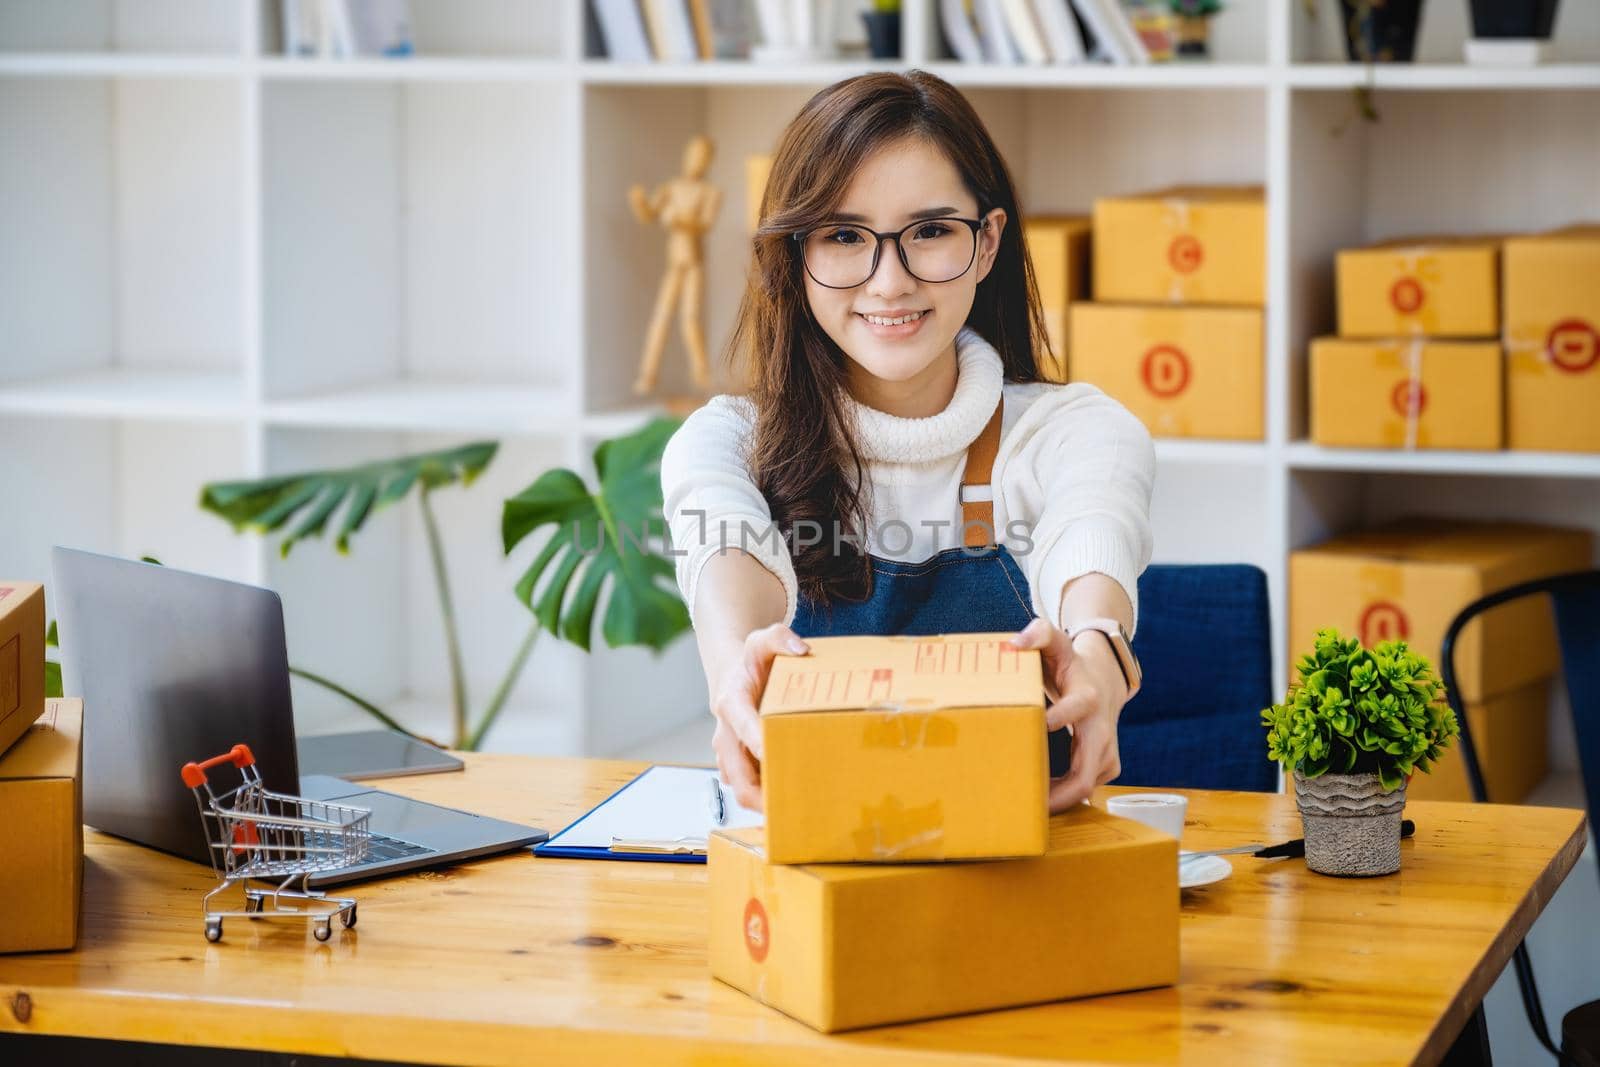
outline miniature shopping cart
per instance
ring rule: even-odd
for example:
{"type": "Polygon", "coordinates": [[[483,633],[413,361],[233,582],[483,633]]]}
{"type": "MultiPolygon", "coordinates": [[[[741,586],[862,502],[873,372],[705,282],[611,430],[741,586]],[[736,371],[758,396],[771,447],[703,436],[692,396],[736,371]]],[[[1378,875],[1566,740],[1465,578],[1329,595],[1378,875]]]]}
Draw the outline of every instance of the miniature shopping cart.
{"type": "Polygon", "coordinates": [[[369,810],[297,797],[266,790],[249,747],[240,743],[225,754],[181,768],[182,780],[194,793],[206,833],[211,863],[220,881],[203,899],[206,939],[211,942],[220,942],[224,917],[259,918],[289,916],[311,921],[317,941],[329,940],[335,915],[347,929],[357,924],[356,900],[330,896],[307,887],[310,875],[356,865],[366,857],[370,840],[369,810]],[[219,795],[207,779],[206,770],[230,761],[240,772],[243,784],[219,795]],[[243,908],[228,910],[212,902],[237,882],[243,891],[243,908]],[[248,884],[253,880],[276,882],[276,888],[261,888],[248,884]]]}

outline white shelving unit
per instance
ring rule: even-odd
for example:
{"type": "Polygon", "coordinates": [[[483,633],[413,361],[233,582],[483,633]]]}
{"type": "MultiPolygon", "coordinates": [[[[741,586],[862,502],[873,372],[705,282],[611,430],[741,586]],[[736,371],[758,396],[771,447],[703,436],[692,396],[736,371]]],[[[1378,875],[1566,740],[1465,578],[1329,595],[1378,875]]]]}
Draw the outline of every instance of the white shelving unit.
{"type": "MultiPolygon", "coordinates": [[[[1176,182],[1263,182],[1269,196],[1266,437],[1260,444],[1161,440],[1155,516],[1160,561],[1253,561],[1268,571],[1281,636],[1288,550],[1399,511],[1520,516],[1600,527],[1600,456],[1332,451],[1306,443],[1305,344],[1332,327],[1332,254],[1337,247],[1406,232],[1532,229],[1600,214],[1600,4],[1563,3],[1556,33],[1562,62],[1528,71],[1462,67],[1465,3],[1426,5],[1418,64],[1368,69],[1343,63],[1334,4],[1311,20],[1300,3],[1235,0],[1214,24],[1215,63],[1134,68],[966,67],[943,52],[933,0],[907,0],[904,62],[614,64],[597,55],[577,0],[412,0],[418,57],[329,63],[280,56],[272,0],[5,0],[0,3],[0,430],[1,571],[48,580],[48,546],[66,542],[271,585],[284,593],[292,660],[392,706],[422,731],[444,734],[447,685],[434,595],[415,506],[375,518],[345,559],[313,543],[280,560],[275,541],[239,536],[195,505],[201,483],[375,458],[493,436],[503,447],[482,483],[438,498],[476,704],[481,705],[531,621],[510,591],[529,554],[500,559],[500,503],[552,464],[585,467],[597,441],[636,426],[648,411],[628,391],[662,262],[660,233],[633,221],[624,191],[675,175],[686,139],[706,131],[718,147],[710,177],[729,194],[708,243],[707,325],[714,344],[727,338],[745,269],[743,157],[770,149],[783,124],[816,88],[863,70],[926,67],[964,87],[1002,145],[1030,212],[1086,212],[1097,196],[1176,182]],[[1361,121],[1352,89],[1372,86],[1382,121],[1361,121]]],[[[542,642],[490,748],[603,755],[649,750],[650,739],[701,720],[706,694],[690,637],[660,656],[542,642]]],[[[297,714],[315,730],[362,722],[336,699],[296,682],[297,714]]],[[[662,389],[685,392],[688,378],[674,338],[662,389]]]]}

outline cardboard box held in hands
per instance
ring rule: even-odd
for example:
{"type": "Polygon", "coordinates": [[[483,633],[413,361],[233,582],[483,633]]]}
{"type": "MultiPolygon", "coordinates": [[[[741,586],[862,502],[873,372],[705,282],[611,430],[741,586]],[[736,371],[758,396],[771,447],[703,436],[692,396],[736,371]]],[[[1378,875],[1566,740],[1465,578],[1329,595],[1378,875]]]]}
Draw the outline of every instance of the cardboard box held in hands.
{"type": "Polygon", "coordinates": [[[761,702],[764,754],[761,768],[768,860],[777,863],[967,859],[1041,855],[1046,844],[1048,767],[1041,654],[1005,647],[1011,632],[917,636],[814,637],[808,655],[776,657],[761,702]]]}
{"type": "Polygon", "coordinates": [[[760,828],[713,832],[708,851],[711,923],[708,946],[713,976],[824,1032],[1172,984],[1179,974],[1179,904],[1177,843],[1172,836],[1084,805],[1050,819],[1047,849],[1041,858],[966,863],[779,866],[766,861],[760,828]]]}

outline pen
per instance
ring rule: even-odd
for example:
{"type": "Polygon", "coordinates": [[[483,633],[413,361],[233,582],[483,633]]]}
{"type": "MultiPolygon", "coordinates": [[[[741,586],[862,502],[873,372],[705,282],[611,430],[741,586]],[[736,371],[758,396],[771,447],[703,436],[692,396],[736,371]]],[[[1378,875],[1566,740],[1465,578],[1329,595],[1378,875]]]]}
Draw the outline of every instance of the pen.
{"type": "Polygon", "coordinates": [[[725,799],[717,779],[713,777],[710,781],[711,791],[711,805],[710,810],[713,823],[720,826],[726,824],[726,804],[725,799]]]}

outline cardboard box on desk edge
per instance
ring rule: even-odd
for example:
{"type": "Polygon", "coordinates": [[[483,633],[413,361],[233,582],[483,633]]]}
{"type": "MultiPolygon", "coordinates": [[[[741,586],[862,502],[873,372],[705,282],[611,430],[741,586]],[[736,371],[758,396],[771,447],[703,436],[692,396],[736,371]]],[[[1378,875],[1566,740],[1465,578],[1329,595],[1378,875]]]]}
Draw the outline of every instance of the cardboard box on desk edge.
{"type": "Polygon", "coordinates": [[[1499,449],[1503,443],[1502,353],[1498,341],[1356,340],[1322,337],[1311,343],[1311,440],[1321,445],[1337,447],[1499,449]]]}
{"type": "Polygon", "coordinates": [[[1179,186],[1138,195],[1100,198],[1093,207],[1093,288],[1096,301],[1264,306],[1266,290],[1265,198],[1261,186],[1179,186]]]}
{"type": "Polygon", "coordinates": [[[1071,381],[1092,383],[1128,407],[1157,436],[1257,440],[1264,437],[1263,388],[1263,319],[1260,310],[1249,308],[1215,308],[1080,303],[1071,306],[1071,381]]]}
{"type": "Polygon", "coordinates": [[[1499,331],[1499,238],[1479,237],[1401,239],[1337,252],[1335,264],[1339,337],[1350,339],[1417,335],[1442,338],[1495,337],[1499,331]]]}
{"type": "Polygon", "coordinates": [[[1031,216],[1024,223],[1029,255],[1034,268],[1048,340],[1053,359],[1046,359],[1041,350],[1038,361],[1040,370],[1047,380],[1061,382],[1068,381],[1069,352],[1068,313],[1071,304],[1087,299],[1090,249],[1090,219],[1085,216],[1031,216]]]}
{"type": "Polygon", "coordinates": [[[45,707],[45,608],[43,587],[37,583],[0,580],[0,754],[4,753],[39,717],[45,707]]]}
{"type": "Polygon", "coordinates": [[[1509,448],[1521,450],[1600,452],[1600,347],[1600,223],[1591,223],[1533,236],[1507,238],[1503,250],[1503,303],[1507,365],[1507,439],[1509,448]]]}
{"type": "MultiPolygon", "coordinates": [[[[1469,725],[1490,801],[1497,803],[1521,803],[1540,782],[1547,772],[1548,720],[1550,680],[1544,677],[1529,684],[1466,706],[1469,725]]],[[[1407,800],[1472,801],[1459,739],[1454,739],[1428,774],[1414,774],[1407,787],[1407,800]]]]}
{"type": "MultiPolygon", "coordinates": [[[[1387,638],[1402,637],[1439,670],[1440,644],[1454,616],[1470,602],[1487,593],[1539,577],[1589,568],[1593,554],[1592,534],[1586,530],[1503,522],[1480,523],[1441,519],[1410,519],[1347,535],[1290,554],[1290,662],[1310,648],[1317,629],[1331,625],[1369,647],[1387,638]]],[[[1534,597],[1495,607],[1464,629],[1456,645],[1457,680],[1462,700],[1473,703],[1551,675],[1559,666],[1559,652],[1547,598],[1534,597]]]]}
{"type": "Polygon", "coordinates": [[[0,953],[70,949],[76,944],[82,880],[82,701],[76,698],[46,700],[45,712],[9,752],[0,757],[0,917],[0,953]]]}
{"type": "Polygon", "coordinates": [[[709,956],[713,976],[824,1032],[1174,984],[1179,970],[1177,842],[1165,834],[1087,806],[1051,818],[1047,851],[1038,858],[960,863],[876,865],[777,865],[763,857],[761,829],[718,831],[711,836],[708,853],[710,894],[709,956]]]}
{"type": "Polygon", "coordinates": [[[1006,649],[1007,632],[913,636],[820,637],[808,640],[809,654],[776,656],[762,699],[763,758],[762,779],[767,854],[773,863],[942,860],[1041,855],[1045,847],[1048,817],[1048,759],[1041,660],[1037,651],[1006,649]]]}

